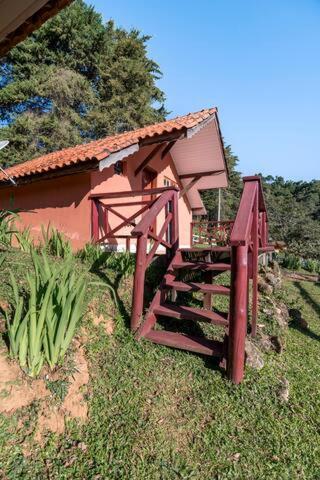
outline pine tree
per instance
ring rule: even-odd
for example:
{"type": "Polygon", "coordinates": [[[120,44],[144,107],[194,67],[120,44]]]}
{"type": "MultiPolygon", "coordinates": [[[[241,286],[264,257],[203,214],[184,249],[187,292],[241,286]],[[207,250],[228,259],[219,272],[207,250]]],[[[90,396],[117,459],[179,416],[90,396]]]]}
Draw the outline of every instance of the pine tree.
{"type": "Polygon", "coordinates": [[[81,0],[76,0],[73,4],[48,22],[10,52],[0,63],[0,121],[2,125],[0,129],[0,139],[10,139],[10,146],[3,150],[2,159],[6,166],[49,152],[97,138],[163,120],[166,114],[163,104],[165,99],[163,92],[155,85],[161,74],[159,66],[147,56],[146,46],[150,37],[143,35],[137,30],[128,31],[116,27],[113,22],[103,23],[101,15],[81,0]]]}

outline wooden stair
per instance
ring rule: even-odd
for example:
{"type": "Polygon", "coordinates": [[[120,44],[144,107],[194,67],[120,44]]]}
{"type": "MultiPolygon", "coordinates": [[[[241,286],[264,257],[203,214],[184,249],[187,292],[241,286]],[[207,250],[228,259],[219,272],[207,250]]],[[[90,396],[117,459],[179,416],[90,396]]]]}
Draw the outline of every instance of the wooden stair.
{"type": "Polygon", "coordinates": [[[205,248],[179,249],[170,264],[161,285],[154,298],[136,335],[136,339],[144,338],[155,343],[175,348],[191,351],[201,354],[223,358],[225,349],[225,342],[216,341],[203,337],[197,337],[171,331],[155,329],[159,319],[176,319],[184,321],[204,322],[221,327],[225,330],[228,328],[228,313],[214,311],[211,307],[211,295],[217,295],[230,296],[230,287],[212,283],[213,278],[222,273],[231,270],[230,261],[230,247],[209,247],[205,248]],[[208,301],[203,305],[210,305],[210,308],[197,308],[168,301],[168,295],[170,291],[179,292],[200,292],[208,301]],[[194,282],[183,278],[189,272],[197,272],[203,276],[203,282],[194,282]],[[200,258],[190,259],[190,254],[200,258]],[[210,259],[204,261],[204,256],[210,259]]]}

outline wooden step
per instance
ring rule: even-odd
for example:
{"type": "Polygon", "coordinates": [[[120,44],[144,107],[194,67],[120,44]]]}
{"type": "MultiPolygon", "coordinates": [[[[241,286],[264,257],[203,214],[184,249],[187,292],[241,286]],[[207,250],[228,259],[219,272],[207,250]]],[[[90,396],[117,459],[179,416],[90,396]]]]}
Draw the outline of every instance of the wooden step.
{"type": "Polygon", "coordinates": [[[186,282],[170,280],[167,280],[164,285],[165,288],[171,288],[177,291],[188,292],[198,292],[214,294],[219,295],[230,295],[230,288],[223,286],[214,284],[210,284],[191,282],[186,282]]]}
{"type": "Polygon", "coordinates": [[[206,355],[221,357],[223,356],[223,343],[221,342],[210,340],[200,337],[195,337],[183,334],[167,331],[161,331],[151,330],[146,334],[145,338],[155,343],[171,347],[194,352],[206,355]]]}
{"type": "Polygon", "coordinates": [[[158,315],[184,320],[188,320],[208,322],[216,325],[223,326],[228,326],[227,314],[212,312],[214,311],[197,308],[185,306],[180,306],[172,304],[164,303],[164,304],[156,306],[152,312],[158,315]]]}
{"type": "Polygon", "coordinates": [[[182,269],[196,270],[213,271],[230,271],[231,269],[231,265],[226,263],[216,263],[202,262],[180,261],[182,262],[173,263],[171,267],[175,270],[182,269]]]}

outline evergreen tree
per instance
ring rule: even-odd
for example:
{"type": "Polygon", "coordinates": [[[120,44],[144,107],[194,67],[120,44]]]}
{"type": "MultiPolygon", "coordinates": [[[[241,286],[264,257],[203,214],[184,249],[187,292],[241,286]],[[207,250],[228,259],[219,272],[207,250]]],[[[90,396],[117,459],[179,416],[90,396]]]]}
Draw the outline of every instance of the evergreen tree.
{"type": "Polygon", "coordinates": [[[0,129],[0,139],[10,139],[10,146],[3,151],[2,158],[7,166],[49,152],[89,140],[163,120],[166,114],[163,104],[165,95],[156,85],[156,81],[161,75],[158,65],[148,57],[146,48],[149,37],[141,34],[136,29],[129,32],[115,26],[112,21],[103,24],[101,15],[81,0],[76,0],[72,5],[50,20],[23,42],[13,49],[0,63],[0,121],[2,125],[0,129]]]}

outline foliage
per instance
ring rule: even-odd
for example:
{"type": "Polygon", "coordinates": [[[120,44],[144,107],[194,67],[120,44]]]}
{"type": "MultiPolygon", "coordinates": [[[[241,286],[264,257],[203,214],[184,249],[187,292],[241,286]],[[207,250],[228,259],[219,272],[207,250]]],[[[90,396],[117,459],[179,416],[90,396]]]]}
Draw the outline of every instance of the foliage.
{"type": "Polygon", "coordinates": [[[101,266],[107,261],[108,253],[104,251],[101,247],[101,245],[89,242],[84,245],[85,246],[76,253],[76,257],[80,259],[82,262],[89,263],[92,267],[97,268],[101,266]]]}
{"type": "Polygon", "coordinates": [[[76,327],[82,315],[85,287],[84,276],[78,276],[74,271],[74,263],[70,257],[61,264],[50,262],[48,256],[44,252],[40,255],[33,249],[31,253],[33,264],[33,274],[27,273],[27,286],[24,292],[20,292],[16,278],[10,270],[11,285],[13,293],[12,314],[5,311],[10,349],[10,355],[18,360],[21,367],[32,377],[39,375],[45,359],[52,369],[61,363],[74,335],[76,327]]]}
{"type": "Polygon", "coordinates": [[[281,177],[274,177],[270,176],[263,178],[264,188],[269,215],[270,225],[270,234],[273,239],[283,241],[288,245],[288,250],[292,253],[303,258],[320,259],[320,181],[314,179],[310,182],[296,181],[286,181],[281,177]]]}
{"type": "Polygon", "coordinates": [[[15,220],[17,215],[16,212],[4,209],[0,209],[0,247],[7,247],[11,246],[12,238],[12,237],[16,232],[13,225],[14,221],[15,220]]]}
{"type": "Polygon", "coordinates": [[[135,30],[127,31],[114,25],[112,21],[103,24],[101,15],[81,0],[76,0],[72,5],[50,20],[0,60],[0,121],[3,126],[0,130],[0,138],[10,139],[10,145],[1,153],[6,166],[49,152],[107,135],[163,120],[166,113],[163,106],[164,94],[156,85],[156,81],[161,75],[158,65],[147,55],[148,37],[135,30]]]}
{"type": "Polygon", "coordinates": [[[42,225],[41,227],[43,243],[40,248],[44,248],[50,255],[62,258],[65,258],[71,255],[72,251],[70,242],[65,238],[64,234],[53,227],[49,224],[46,230],[42,225]]]}
{"type": "Polygon", "coordinates": [[[133,274],[135,267],[135,255],[129,252],[112,252],[108,258],[106,263],[107,267],[111,269],[118,274],[120,278],[124,278],[129,276],[133,274]]]}
{"type": "Polygon", "coordinates": [[[293,254],[288,253],[286,252],[281,261],[281,265],[285,268],[287,268],[291,270],[297,270],[301,269],[302,265],[302,263],[301,258],[293,254]]]}
{"type": "Polygon", "coordinates": [[[304,261],[303,264],[304,269],[312,273],[320,273],[320,261],[319,261],[312,259],[308,259],[304,261]]]}
{"type": "Polygon", "coordinates": [[[20,249],[24,252],[30,252],[33,246],[33,241],[31,237],[30,231],[30,227],[27,227],[22,230],[15,233],[15,236],[18,243],[20,249]]]}

